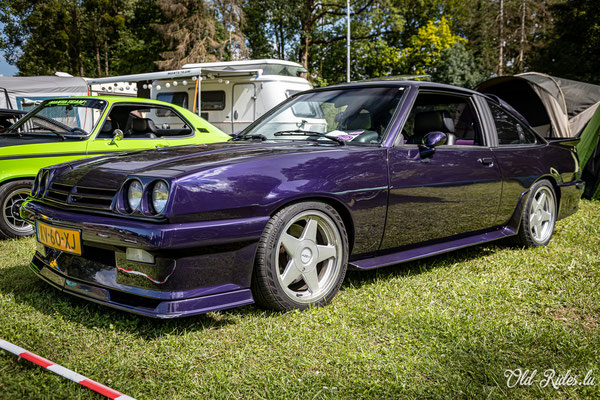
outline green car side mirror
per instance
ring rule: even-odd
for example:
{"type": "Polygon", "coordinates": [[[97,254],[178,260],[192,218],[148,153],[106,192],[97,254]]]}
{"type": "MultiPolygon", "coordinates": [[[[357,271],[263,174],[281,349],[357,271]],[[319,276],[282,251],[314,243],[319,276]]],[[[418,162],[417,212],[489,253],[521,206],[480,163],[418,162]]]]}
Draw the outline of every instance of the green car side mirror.
{"type": "Polygon", "coordinates": [[[116,143],[117,142],[123,139],[124,135],[123,131],[120,129],[115,129],[113,133],[113,137],[111,141],[110,143],[109,141],[109,145],[115,145],[116,143]]]}

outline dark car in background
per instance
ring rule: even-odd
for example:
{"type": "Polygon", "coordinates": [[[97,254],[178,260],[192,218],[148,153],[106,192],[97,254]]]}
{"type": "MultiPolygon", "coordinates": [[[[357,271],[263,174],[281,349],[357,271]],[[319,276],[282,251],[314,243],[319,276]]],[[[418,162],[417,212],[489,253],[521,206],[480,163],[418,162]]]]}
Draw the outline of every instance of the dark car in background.
{"type": "Polygon", "coordinates": [[[4,132],[5,130],[19,120],[23,116],[28,112],[17,110],[0,108],[0,133],[4,132]]]}
{"type": "Polygon", "coordinates": [[[32,270],[48,283],[68,293],[123,310],[156,317],[177,317],[254,303],[278,310],[301,309],[330,302],[341,285],[348,267],[367,270],[512,236],[523,246],[540,246],[549,243],[556,221],[576,212],[583,187],[579,166],[572,147],[576,141],[548,142],[497,99],[457,87],[421,82],[387,81],[347,84],[312,90],[293,96],[248,127],[234,142],[159,149],[71,162],[39,171],[30,199],[22,207],[21,216],[36,227],[38,247],[31,264],[32,270]],[[78,195],[83,192],[96,197],[78,195]]]}

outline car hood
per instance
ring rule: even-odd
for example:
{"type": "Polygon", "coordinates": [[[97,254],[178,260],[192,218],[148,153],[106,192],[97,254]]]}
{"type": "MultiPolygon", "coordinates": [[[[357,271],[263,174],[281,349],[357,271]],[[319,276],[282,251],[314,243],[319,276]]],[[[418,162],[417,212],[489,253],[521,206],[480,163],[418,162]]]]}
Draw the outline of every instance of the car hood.
{"type": "Polygon", "coordinates": [[[118,188],[126,177],[134,175],[141,177],[178,178],[201,171],[226,165],[230,165],[260,159],[272,158],[290,154],[309,153],[327,151],[343,151],[351,146],[340,147],[336,145],[314,144],[302,142],[267,143],[227,142],[217,144],[171,147],[142,151],[114,156],[104,156],[91,159],[76,161],[66,165],[72,171],[66,171],[58,174],[56,181],[67,184],[110,189],[118,188]]]}

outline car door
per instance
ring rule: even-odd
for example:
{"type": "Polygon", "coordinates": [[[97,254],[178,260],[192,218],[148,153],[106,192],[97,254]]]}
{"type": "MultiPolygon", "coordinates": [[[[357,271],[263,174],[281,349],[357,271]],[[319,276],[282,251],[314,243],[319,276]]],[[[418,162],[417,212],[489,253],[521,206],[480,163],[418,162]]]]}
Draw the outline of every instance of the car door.
{"type": "Polygon", "coordinates": [[[388,249],[489,229],[496,223],[502,188],[501,173],[489,144],[488,134],[482,123],[476,100],[470,95],[435,91],[431,92],[422,91],[418,94],[400,137],[389,151],[390,188],[386,226],[381,248],[388,249]],[[438,146],[432,155],[423,157],[417,144],[421,142],[424,135],[432,131],[441,131],[452,137],[454,144],[438,146]]]}
{"type": "Polygon", "coordinates": [[[171,113],[169,107],[135,102],[130,103],[116,103],[109,111],[106,117],[98,127],[93,139],[88,142],[87,149],[88,157],[115,151],[134,151],[164,147],[168,144],[162,133],[163,128],[169,123],[159,116],[171,113]],[[119,140],[113,140],[117,128],[123,132],[123,138],[119,140]]]}
{"type": "Polygon", "coordinates": [[[541,176],[548,173],[548,167],[544,159],[548,154],[545,150],[545,142],[539,139],[534,131],[526,124],[515,117],[497,103],[487,100],[487,104],[494,122],[497,145],[493,150],[496,159],[499,163],[504,179],[502,198],[499,213],[499,219],[504,225],[508,222],[517,207],[523,193],[541,176]]]}

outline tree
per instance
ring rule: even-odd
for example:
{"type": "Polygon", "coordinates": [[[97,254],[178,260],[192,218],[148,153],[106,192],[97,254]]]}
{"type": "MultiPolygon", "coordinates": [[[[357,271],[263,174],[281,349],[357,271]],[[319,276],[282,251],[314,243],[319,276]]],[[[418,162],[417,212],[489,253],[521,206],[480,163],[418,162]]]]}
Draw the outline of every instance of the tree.
{"type": "Polygon", "coordinates": [[[74,75],[96,76],[144,72],[154,69],[153,60],[158,51],[159,42],[149,26],[148,21],[162,22],[161,15],[153,0],[51,0],[47,1],[3,0],[0,4],[2,12],[0,19],[5,25],[0,48],[8,62],[17,66],[21,75],[49,75],[58,70],[68,72],[74,75]]]}
{"type": "Polygon", "coordinates": [[[473,88],[485,78],[478,66],[472,53],[468,52],[465,46],[464,42],[456,42],[452,47],[446,48],[441,52],[438,64],[434,71],[431,72],[432,79],[437,82],[455,85],[469,88],[473,88]]]}
{"type": "Polygon", "coordinates": [[[533,67],[539,70],[556,76],[595,83],[600,83],[600,60],[597,55],[600,47],[600,3],[596,0],[568,0],[563,3],[554,4],[549,9],[554,17],[553,28],[548,30],[549,40],[539,50],[533,63],[533,67]]]}
{"type": "Polygon", "coordinates": [[[165,24],[155,24],[154,27],[161,35],[168,50],[161,53],[162,60],[156,62],[160,69],[176,69],[187,63],[195,63],[245,57],[247,50],[241,32],[241,28],[244,21],[238,0],[158,0],[158,5],[168,20],[165,24]]]}

